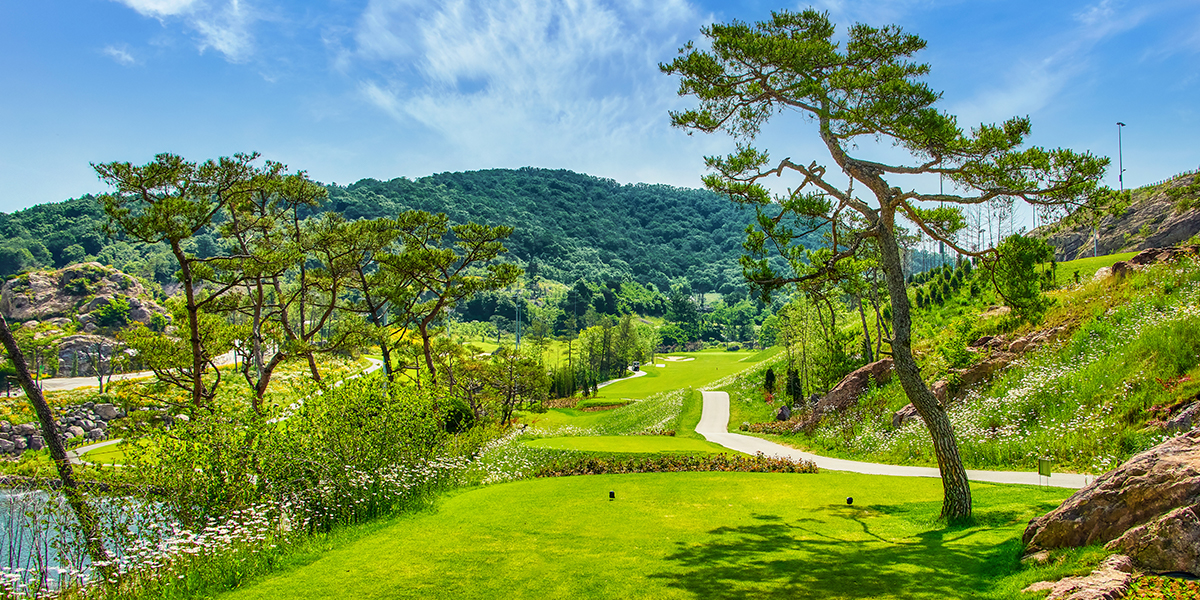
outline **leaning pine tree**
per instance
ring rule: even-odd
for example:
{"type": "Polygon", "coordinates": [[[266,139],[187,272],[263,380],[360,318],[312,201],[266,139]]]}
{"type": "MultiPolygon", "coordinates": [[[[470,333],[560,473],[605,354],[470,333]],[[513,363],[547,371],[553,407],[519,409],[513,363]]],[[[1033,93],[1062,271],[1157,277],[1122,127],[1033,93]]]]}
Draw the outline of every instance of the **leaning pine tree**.
{"type": "Polygon", "coordinates": [[[737,140],[736,150],[727,156],[705,158],[711,173],[703,178],[706,187],[758,210],[757,226],[749,229],[742,264],[747,280],[763,295],[788,285],[805,285],[839,276],[840,263],[867,249],[877,251],[890,298],[894,335],[890,343],[898,380],[930,431],[944,486],[943,517],[954,522],[971,517],[970,489],[949,418],[922,379],[911,350],[910,311],[897,239],[905,221],[963,254],[980,255],[957,245],[956,233],[965,227],[961,206],[1019,198],[1045,212],[1073,209],[1094,197],[1108,159],[1063,149],[1021,148],[1030,130],[1029,118],[1013,118],[1000,125],[982,125],[965,133],[954,117],[934,107],[941,95],[921,80],[930,68],[909,60],[926,42],[893,26],[875,28],[856,23],[843,43],[833,41],[835,29],[826,14],[808,9],[800,13],[777,12],[767,22],[715,24],[701,31],[712,42],[710,51],[687,44],[673,62],[659,66],[665,73],[682,77],[679,95],[697,97],[699,108],[670,113],[674,126],[705,132],[725,131],[737,140]],[[772,115],[795,110],[809,117],[833,165],[771,159],[752,143],[772,115]],[[902,175],[939,174],[965,194],[926,194],[901,188],[889,181],[902,175]],[[864,138],[893,143],[913,156],[907,163],[889,164],[860,158],[858,144],[864,138]],[[797,231],[826,227],[831,239],[830,247],[807,251],[796,243],[797,231]],[[796,185],[783,194],[772,194],[764,185],[765,177],[795,177],[796,185]],[[777,272],[767,260],[770,252],[779,252],[790,268],[777,272]]]}

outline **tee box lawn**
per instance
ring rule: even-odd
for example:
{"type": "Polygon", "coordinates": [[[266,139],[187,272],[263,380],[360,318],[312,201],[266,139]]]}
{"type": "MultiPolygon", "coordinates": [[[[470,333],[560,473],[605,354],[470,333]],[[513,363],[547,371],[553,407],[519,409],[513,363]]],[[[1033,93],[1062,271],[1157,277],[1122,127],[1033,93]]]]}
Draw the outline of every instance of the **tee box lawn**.
{"type": "Polygon", "coordinates": [[[1028,520],[1056,506],[1071,490],[973,483],[976,524],[950,527],[936,520],[942,497],[941,481],[935,478],[905,478],[826,472],[817,474],[708,473],[663,473],[581,476],[529,480],[452,493],[439,500],[435,509],[400,518],[396,521],[219,598],[234,600],[293,598],[537,598],[677,598],[920,599],[1017,597],[1021,588],[1054,573],[1030,571],[1020,564],[1020,537],[1028,520]]]}

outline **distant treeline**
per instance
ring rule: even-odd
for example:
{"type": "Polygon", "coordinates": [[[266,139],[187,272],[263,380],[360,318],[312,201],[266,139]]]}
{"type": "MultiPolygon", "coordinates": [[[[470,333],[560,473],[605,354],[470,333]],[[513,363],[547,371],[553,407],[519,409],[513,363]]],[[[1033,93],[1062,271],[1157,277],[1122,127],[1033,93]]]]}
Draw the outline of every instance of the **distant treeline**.
{"type": "MultiPolygon", "coordinates": [[[[399,178],[388,181],[365,179],[348,186],[329,185],[329,199],[320,209],[342,212],[348,219],[394,216],[409,209],[446,213],[455,224],[470,220],[514,227],[507,258],[525,268],[528,276],[569,283],[582,279],[590,281],[634,281],[667,290],[673,282],[686,277],[695,291],[728,293],[744,286],[738,260],[746,226],[755,214],[707,190],[645,184],[626,184],[565,170],[521,168],[438,174],[418,179],[399,178]]],[[[171,281],[177,265],[165,246],[145,245],[104,234],[105,217],[94,195],[86,196],[0,215],[0,276],[9,276],[19,271],[94,260],[164,284],[171,281]]],[[[217,236],[200,234],[195,241],[197,255],[216,253],[217,236]]],[[[821,239],[815,235],[808,243],[819,244],[821,239]]]]}

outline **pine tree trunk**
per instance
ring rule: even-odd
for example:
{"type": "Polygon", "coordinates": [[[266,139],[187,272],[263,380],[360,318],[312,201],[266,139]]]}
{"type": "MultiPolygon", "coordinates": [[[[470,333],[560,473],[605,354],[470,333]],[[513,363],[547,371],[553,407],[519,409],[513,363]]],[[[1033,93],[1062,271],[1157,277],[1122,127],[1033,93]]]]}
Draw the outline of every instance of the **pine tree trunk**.
{"type": "Polygon", "coordinates": [[[892,306],[894,334],[892,344],[892,355],[897,376],[908,398],[926,424],[931,435],[943,482],[944,494],[942,517],[953,523],[970,519],[972,512],[970,486],[959,453],[953,429],[946,412],[921,378],[919,368],[911,351],[911,323],[910,308],[894,232],[894,213],[882,210],[878,229],[881,260],[892,306]]]}

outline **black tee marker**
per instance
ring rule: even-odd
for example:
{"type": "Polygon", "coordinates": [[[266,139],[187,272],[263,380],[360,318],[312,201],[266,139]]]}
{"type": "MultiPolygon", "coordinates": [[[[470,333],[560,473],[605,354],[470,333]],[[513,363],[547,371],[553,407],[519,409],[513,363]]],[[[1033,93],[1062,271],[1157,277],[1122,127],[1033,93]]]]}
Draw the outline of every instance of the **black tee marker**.
{"type": "Polygon", "coordinates": [[[847,497],[846,501],[847,505],[852,505],[853,503],[853,498],[851,497],[847,497]]]}

